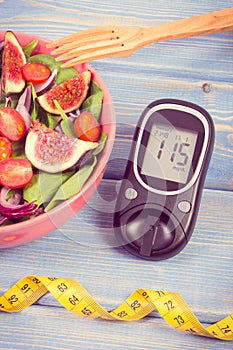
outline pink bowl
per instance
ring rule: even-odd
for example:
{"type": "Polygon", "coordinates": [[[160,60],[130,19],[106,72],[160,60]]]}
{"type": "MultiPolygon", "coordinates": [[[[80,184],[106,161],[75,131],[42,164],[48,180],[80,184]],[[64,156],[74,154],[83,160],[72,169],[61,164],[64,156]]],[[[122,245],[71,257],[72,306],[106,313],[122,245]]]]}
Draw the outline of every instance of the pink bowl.
{"type": "MultiPolygon", "coordinates": [[[[115,116],[111,96],[104,82],[90,64],[83,64],[75,67],[79,72],[89,69],[92,73],[92,79],[95,80],[104,91],[104,98],[101,118],[102,130],[108,134],[108,138],[104,150],[99,158],[96,168],[88,180],[83,187],[81,192],[60,204],[48,212],[22,222],[0,227],[0,248],[7,248],[23,244],[41,237],[58,228],[71,218],[86,204],[97,188],[103,176],[114,142],[116,125],[115,122],[115,116]]],[[[26,45],[35,39],[40,40],[36,50],[33,54],[40,53],[44,53],[48,54],[51,50],[47,49],[46,44],[50,42],[43,38],[29,34],[15,33],[16,36],[22,46],[26,45]]],[[[4,40],[5,32],[0,32],[0,41],[4,40]]]]}

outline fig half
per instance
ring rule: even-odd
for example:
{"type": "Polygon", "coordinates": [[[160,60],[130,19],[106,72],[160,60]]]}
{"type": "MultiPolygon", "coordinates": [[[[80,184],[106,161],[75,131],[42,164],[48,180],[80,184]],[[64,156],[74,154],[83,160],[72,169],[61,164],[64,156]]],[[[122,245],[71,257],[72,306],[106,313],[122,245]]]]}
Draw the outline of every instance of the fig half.
{"type": "Polygon", "coordinates": [[[55,131],[38,122],[34,122],[26,138],[25,151],[27,157],[34,167],[49,173],[55,173],[63,171],[71,167],[89,150],[96,148],[98,144],[97,142],[88,142],[77,139],[55,131]]]}
{"type": "Polygon", "coordinates": [[[65,81],[48,91],[44,94],[38,97],[38,101],[41,106],[45,110],[50,113],[59,115],[60,113],[56,107],[53,101],[56,100],[65,113],[70,112],[80,107],[82,103],[85,99],[89,88],[91,77],[91,73],[88,69],[85,72],[81,73],[74,77],[65,81]]]}
{"type": "Polygon", "coordinates": [[[3,90],[6,94],[15,93],[20,93],[24,89],[25,85],[25,80],[22,74],[22,68],[26,62],[26,58],[22,48],[13,32],[7,31],[5,34],[5,40],[3,53],[2,64],[2,86],[3,90]]]}

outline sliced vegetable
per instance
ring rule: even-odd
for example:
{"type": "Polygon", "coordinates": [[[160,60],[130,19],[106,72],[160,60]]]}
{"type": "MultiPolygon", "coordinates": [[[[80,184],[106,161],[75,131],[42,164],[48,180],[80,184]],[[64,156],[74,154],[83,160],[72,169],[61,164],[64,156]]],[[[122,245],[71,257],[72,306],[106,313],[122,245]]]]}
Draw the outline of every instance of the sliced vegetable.
{"type": "Polygon", "coordinates": [[[11,107],[5,107],[0,110],[0,134],[1,134],[7,138],[12,141],[17,141],[21,139],[26,133],[26,126],[23,118],[20,113],[11,107]]]}
{"type": "Polygon", "coordinates": [[[35,85],[35,89],[36,93],[40,94],[43,93],[49,89],[55,81],[57,74],[57,69],[54,69],[54,70],[47,80],[41,83],[35,85]]]}
{"type": "Polygon", "coordinates": [[[20,204],[22,197],[22,195],[18,192],[19,190],[10,189],[5,187],[2,187],[0,191],[0,204],[5,207],[8,208],[15,208],[17,207],[19,208],[23,205],[21,204],[20,204]]]}
{"type": "Polygon", "coordinates": [[[5,101],[5,107],[11,107],[12,103],[12,98],[10,96],[6,96],[5,101]]]}
{"type": "Polygon", "coordinates": [[[31,164],[27,159],[19,158],[11,158],[0,161],[0,184],[3,186],[10,188],[21,188],[27,185],[31,180],[33,176],[33,172],[31,164]]]}
{"type": "Polygon", "coordinates": [[[32,120],[31,116],[29,112],[31,104],[32,98],[32,89],[31,85],[28,85],[20,97],[17,104],[16,109],[20,114],[24,120],[26,128],[26,131],[28,131],[31,125],[32,121],[32,120]]]}
{"type": "Polygon", "coordinates": [[[35,62],[40,63],[45,65],[52,71],[58,66],[58,62],[56,62],[54,57],[46,54],[39,54],[31,56],[28,60],[28,62],[35,62]]]}
{"type": "Polygon", "coordinates": [[[93,114],[89,112],[82,112],[77,118],[74,123],[74,129],[76,134],[78,138],[82,140],[87,141],[95,142],[99,140],[101,133],[101,127],[97,120],[93,114]]]}
{"type": "Polygon", "coordinates": [[[59,85],[55,86],[44,94],[38,97],[38,101],[41,107],[46,111],[53,114],[60,114],[53,102],[55,100],[57,100],[59,104],[64,111],[66,113],[70,112],[79,108],[85,99],[88,91],[91,78],[91,73],[88,69],[81,74],[79,74],[75,77],[67,80],[59,85]]]}
{"type": "Polygon", "coordinates": [[[25,106],[28,111],[29,111],[31,105],[32,99],[32,86],[30,85],[28,85],[25,89],[23,93],[21,95],[18,100],[18,104],[17,103],[16,110],[18,107],[18,105],[22,104],[25,106]]]}
{"type": "Polygon", "coordinates": [[[42,208],[37,208],[37,205],[34,203],[28,203],[26,202],[19,207],[12,208],[6,207],[0,204],[0,225],[4,224],[6,221],[11,220],[21,219],[25,219],[32,216],[36,216],[42,213],[42,208]]]}
{"type": "Polygon", "coordinates": [[[37,84],[45,82],[49,77],[51,74],[50,70],[49,69],[46,65],[36,62],[27,62],[22,68],[22,73],[24,77],[25,80],[34,84],[37,84]]]}
{"type": "Polygon", "coordinates": [[[21,93],[25,86],[25,81],[22,75],[22,71],[21,70],[22,66],[26,63],[26,58],[22,48],[13,32],[7,31],[5,34],[5,43],[3,52],[2,65],[2,86],[3,90],[6,94],[15,93],[21,93]]]}
{"type": "Polygon", "coordinates": [[[26,155],[35,168],[50,173],[55,173],[67,170],[71,167],[89,150],[96,148],[99,144],[95,142],[86,142],[55,131],[38,122],[34,122],[26,138],[25,149],[26,155]]]}
{"type": "Polygon", "coordinates": [[[13,149],[12,145],[8,139],[4,137],[0,137],[0,161],[6,159],[10,158],[12,154],[13,150],[13,149]]]}

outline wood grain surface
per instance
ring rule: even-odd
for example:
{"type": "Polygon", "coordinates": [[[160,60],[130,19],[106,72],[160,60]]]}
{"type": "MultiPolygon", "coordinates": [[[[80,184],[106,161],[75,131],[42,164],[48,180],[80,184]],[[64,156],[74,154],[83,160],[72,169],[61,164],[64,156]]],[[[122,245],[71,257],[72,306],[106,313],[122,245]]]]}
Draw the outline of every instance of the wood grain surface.
{"type": "MultiPolygon", "coordinates": [[[[0,250],[0,295],[25,275],[45,275],[73,278],[82,284],[106,309],[110,310],[119,305],[131,292],[140,287],[164,290],[180,293],[204,325],[209,325],[232,312],[233,248],[233,54],[233,32],[221,33],[160,43],[141,49],[129,58],[109,58],[91,62],[105,81],[111,93],[116,114],[117,133],[113,151],[102,182],[89,203],[70,221],[50,234],[26,245],[0,250]],[[206,180],[197,224],[190,242],[180,254],[169,260],[157,262],[142,261],[130,255],[118,245],[113,232],[112,219],[117,192],[127,159],[134,128],[143,109],[154,100],[167,97],[183,99],[202,105],[212,116],[215,124],[216,136],[214,150],[206,180]]],[[[173,329],[155,312],[139,322],[127,323],[84,319],[67,312],[51,295],[47,294],[34,305],[19,314],[0,314],[0,349],[52,349],[56,350],[71,349],[126,349],[213,350],[232,349],[232,342],[216,341],[178,332],[173,329]]],[[[232,0],[211,0],[194,2],[190,0],[143,0],[111,0],[105,1],[79,0],[0,0],[0,31],[10,30],[38,35],[53,40],[74,32],[103,25],[115,24],[127,26],[151,26],[233,6],[232,0]]]]}

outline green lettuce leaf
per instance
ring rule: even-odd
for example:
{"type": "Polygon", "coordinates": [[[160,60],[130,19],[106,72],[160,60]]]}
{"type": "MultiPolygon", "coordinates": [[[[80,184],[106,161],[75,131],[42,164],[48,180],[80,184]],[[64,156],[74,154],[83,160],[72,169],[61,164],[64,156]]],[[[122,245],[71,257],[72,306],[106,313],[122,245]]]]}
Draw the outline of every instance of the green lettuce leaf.
{"type": "Polygon", "coordinates": [[[80,191],[85,183],[88,179],[93,171],[97,163],[97,158],[93,156],[93,162],[90,164],[84,166],[60,186],[55,194],[48,204],[45,208],[46,212],[50,210],[61,202],[71,197],[80,191]]]}
{"type": "Polygon", "coordinates": [[[103,97],[103,91],[95,81],[92,81],[91,85],[90,94],[83,103],[82,106],[82,111],[86,111],[92,113],[98,121],[99,119],[101,114],[103,97]]]}
{"type": "Polygon", "coordinates": [[[27,60],[28,60],[31,55],[33,51],[37,46],[39,42],[38,40],[34,40],[31,42],[23,48],[23,50],[27,60]]]}
{"type": "Polygon", "coordinates": [[[68,172],[51,174],[41,171],[34,175],[32,180],[23,190],[23,197],[26,201],[30,202],[34,201],[39,206],[43,204],[44,205],[48,204],[58,190],[68,178],[72,176],[75,172],[68,172]]]}
{"type": "Polygon", "coordinates": [[[67,116],[59,104],[58,101],[54,100],[53,101],[61,116],[62,117],[61,126],[62,129],[65,134],[72,137],[76,137],[76,135],[74,129],[74,124],[67,116]]]}
{"type": "Polygon", "coordinates": [[[71,79],[79,74],[77,70],[72,67],[68,68],[63,68],[59,69],[57,74],[56,81],[57,84],[60,84],[69,79],[71,79]]]}

